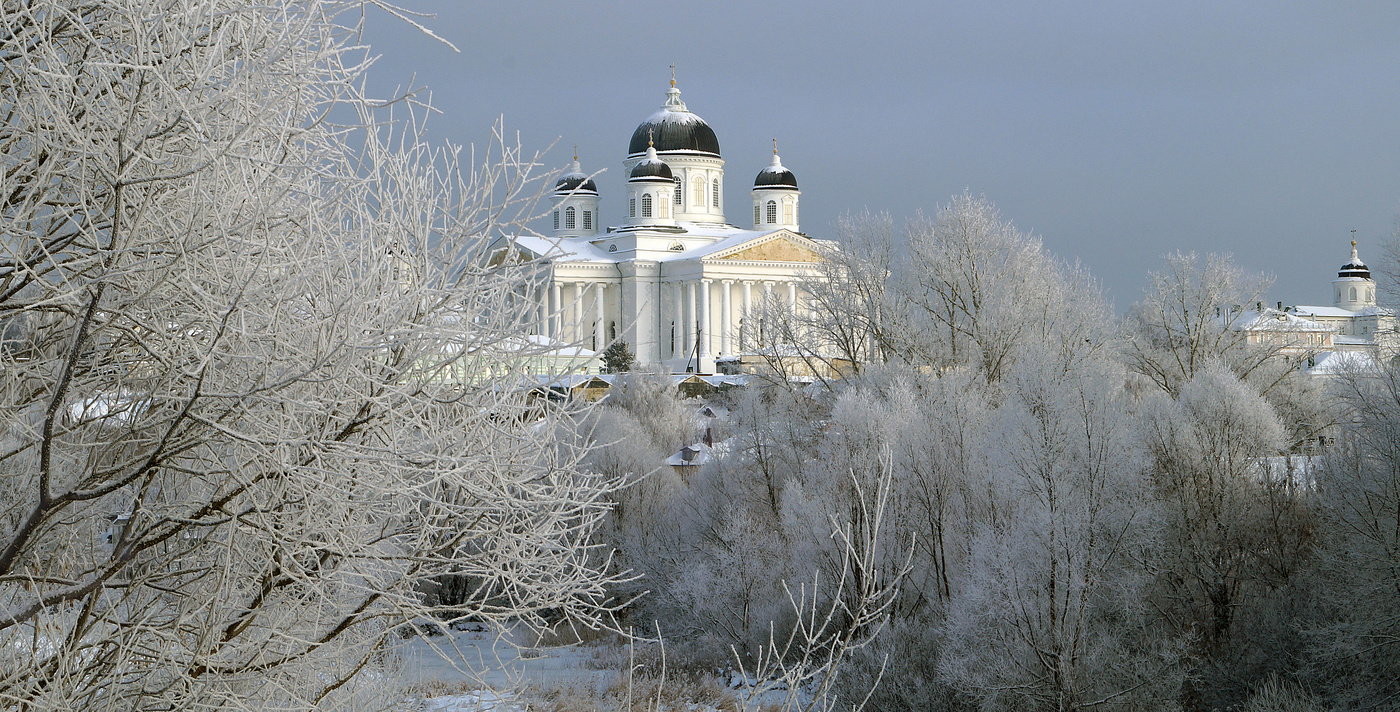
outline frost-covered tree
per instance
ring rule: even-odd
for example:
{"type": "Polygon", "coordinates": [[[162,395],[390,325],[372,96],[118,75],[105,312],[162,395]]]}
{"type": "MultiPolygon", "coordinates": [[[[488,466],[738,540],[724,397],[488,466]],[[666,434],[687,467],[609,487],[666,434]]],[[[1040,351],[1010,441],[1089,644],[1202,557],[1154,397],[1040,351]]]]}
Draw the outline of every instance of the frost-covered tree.
{"type": "Polygon", "coordinates": [[[1234,617],[1246,600],[1286,581],[1298,568],[1308,549],[1309,520],[1295,481],[1271,474],[1268,459],[1280,453],[1286,439],[1282,423],[1266,400],[1219,362],[1200,370],[1195,377],[1181,385],[1176,400],[1162,396],[1146,408],[1144,428],[1153,463],[1153,476],[1164,522],[1167,543],[1157,560],[1162,569],[1154,595],[1170,602],[1168,621],[1218,649],[1228,641],[1234,617]]]}
{"type": "Polygon", "coordinates": [[[359,90],[366,62],[355,31],[364,7],[357,2],[114,1],[8,3],[0,13],[0,161],[0,331],[0,683],[5,706],[34,709],[210,709],[348,707],[367,695],[393,696],[393,685],[358,683],[358,675],[382,664],[384,644],[399,627],[422,616],[535,619],[547,611],[589,617],[604,588],[587,543],[614,482],[579,471],[574,450],[539,447],[525,423],[539,413],[519,393],[496,387],[517,371],[531,308],[516,297],[536,266],[487,260],[485,241],[516,231],[532,209],[534,159],[501,139],[469,159],[419,143],[415,117],[378,115],[359,90]],[[429,607],[421,591],[449,572],[476,582],[449,610],[429,607]]]}
{"type": "Polygon", "coordinates": [[[1081,267],[1065,264],[1043,251],[1039,238],[1021,232],[984,197],[964,193],[939,210],[933,220],[915,219],[907,227],[908,261],[898,280],[912,317],[904,334],[906,351],[927,359],[924,363],[944,368],[972,365],[989,382],[999,381],[1025,353],[1053,353],[1065,365],[1102,350],[1108,342],[1110,318],[1098,287],[1081,267]]]}
{"type": "Polygon", "coordinates": [[[1143,596],[1150,579],[1143,559],[1158,542],[1149,488],[1122,390],[1122,376],[1111,366],[1085,367],[1066,373],[1049,359],[1041,363],[1023,362],[1011,376],[1006,403],[997,411],[990,451],[996,514],[980,525],[967,576],[953,596],[946,623],[946,642],[940,665],[944,678],[981,700],[985,709],[1073,710],[1109,708],[1144,709],[1175,694],[1174,659],[1167,641],[1150,629],[1143,596]]]}
{"type": "Polygon", "coordinates": [[[1175,252],[1166,256],[1162,270],[1150,273],[1143,299],[1131,307],[1126,321],[1129,334],[1128,357],[1133,369],[1167,392],[1175,393],[1179,386],[1213,363],[1225,362],[1238,377],[1247,378],[1279,354],[1276,348],[1250,348],[1247,343],[1248,334],[1244,330],[1228,328],[1243,312],[1257,309],[1272,281],[1266,277],[1250,273],[1237,266],[1229,255],[1213,254],[1202,257],[1194,253],[1175,252]]]}
{"type": "Polygon", "coordinates": [[[1314,674],[1340,708],[1384,708],[1400,698],[1400,368],[1391,365],[1375,373],[1357,373],[1344,380],[1341,389],[1355,417],[1344,432],[1343,446],[1330,454],[1319,475],[1321,535],[1324,543],[1319,562],[1324,582],[1319,598],[1324,615],[1308,632],[1318,653],[1314,674]]]}

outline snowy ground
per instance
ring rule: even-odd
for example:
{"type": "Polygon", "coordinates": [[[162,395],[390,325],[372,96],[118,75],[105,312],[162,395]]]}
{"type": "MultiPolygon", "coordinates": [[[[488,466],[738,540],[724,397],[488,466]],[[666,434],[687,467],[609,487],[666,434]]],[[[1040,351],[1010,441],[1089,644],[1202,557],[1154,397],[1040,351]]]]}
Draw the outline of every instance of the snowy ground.
{"type": "Polygon", "coordinates": [[[541,689],[567,688],[603,690],[617,680],[619,672],[590,669],[586,665],[591,651],[585,647],[529,648],[532,635],[522,632],[488,630],[483,628],[405,641],[397,650],[404,681],[417,684],[428,696],[440,691],[452,693],[429,697],[422,702],[422,712],[475,712],[479,711],[514,712],[522,708],[512,703],[513,691],[525,686],[541,689]]]}
{"type": "MultiPolygon", "coordinates": [[[[624,650],[584,646],[532,648],[533,635],[523,631],[499,631],[484,629],[446,632],[442,635],[404,641],[397,649],[402,679],[416,688],[421,696],[410,702],[409,709],[418,712],[523,712],[528,707],[516,691],[526,689],[534,692],[568,690],[573,697],[589,705],[585,709],[608,709],[606,692],[621,682],[627,665],[624,650]],[[620,662],[620,669],[596,670],[598,658],[610,659],[620,662]]],[[[766,691],[744,704],[744,689],[757,683],[735,676],[717,683],[729,688],[735,702],[747,709],[780,704],[784,697],[783,689],[765,685],[766,691]]],[[[713,712],[718,709],[713,702],[696,704],[683,690],[671,690],[684,695],[675,708],[695,712],[713,712]]]]}

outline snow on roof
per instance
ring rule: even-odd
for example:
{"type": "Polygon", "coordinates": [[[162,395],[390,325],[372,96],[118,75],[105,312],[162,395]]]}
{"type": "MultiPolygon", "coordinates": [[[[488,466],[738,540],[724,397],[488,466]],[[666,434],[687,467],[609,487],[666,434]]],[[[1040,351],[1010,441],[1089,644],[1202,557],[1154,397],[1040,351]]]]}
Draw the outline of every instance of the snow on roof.
{"type": "Polygon", "coordinates": [[[702,443],[697,443],[692,445],[687,445],[666,460],[665,464],[672,466],[701,466],[710,460],[710,447],[702,443]]]}
{"type": "Polygon", "coordinates": [[[1315,365],[1307,370],[1308,375],[1328,376],[1362,372],[1373,372],[1378,369],[1378,365],[1373,357],[1369,353],[1356,351],[1338,351],[1334,352],[1323,352],[1316,357],[1315,365]]]}
{"type": "Polygon", "coordinates": [[[1266,309],[1262,311],[1244,311],[1236,313],[1231,319],[1230,328],[1235,330],[1250,331],[1335,331],[1335,327],[1327,325],[1274,309],[1266,309]]]}
{"type": "Polygon", "coordinates": [[[521,235],[513,239],[515,244],[539,256],[548,258],[557,262],[580,261],[590,261],[613,262],[618,261],[601,249],[591,244],[587,237],[558,239],[546,237],[521,235]]]}
{"type": "Polygon", "coordinates": [[[679,111],[673,110],[667,107],[663,107],[646,118],[642,124],[667,123],[684,124],[701,123],[705,123],[698,115],[687,110],[679,111]]]}
{"type": "Polygon", "coordinates": [[[1333,318],[1348,318],[1379,315],[1386,316],[1394,315],[1392,309],[1381,307],[1368,307],[1357,311],[1353,311],[1337,307],[1301,305],[1294,307],[1295,313],[1316,317],[1333,318]]]}
{"type": "MultiPolygon", "coordinates": [[[[667,238],[699,237],[704,238],[717,238],[714,242],[690,247],[683,251],[666,253],[648,257],[652,261],[664,262],[700,259],[744,244],[748,242],[781,231],[785,229],[759,230],[746,230],[729,225],[682,223],[685,231],[678,233],[665,232],[667,238]]],[[[557,239],[523,236],[516,239],[516,244],[540,256],[549,256],[556,262],[591,261],[596,262],[619,263],[634,259],[630,253],[609,253],[589,241],[620,237],[625,233],[615,232],[592,237],[578,237],[557,239]]],[[[813,241],[815,247],[828,247],[834,243],[813,241]]]]}

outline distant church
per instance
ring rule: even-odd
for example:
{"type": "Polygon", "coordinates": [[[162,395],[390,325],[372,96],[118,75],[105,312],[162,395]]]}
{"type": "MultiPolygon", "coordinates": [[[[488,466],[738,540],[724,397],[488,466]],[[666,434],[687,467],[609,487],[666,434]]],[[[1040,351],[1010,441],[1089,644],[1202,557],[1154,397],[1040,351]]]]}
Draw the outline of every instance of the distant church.
{"type": "Polygon", "coordinates": [[[1350,257],[1331,282],[1333,301],[1331,306],[1307,305],[1243,312],[1231,319],[1232,327],[1246,331],[1249,343],[1277,348],[1281,354],[1308,355],[1309,374],[1330,375],[1358,368],[1368,368],[1381,360],[1395,357],[1400,343],[1399,323],[1394,310],[1378,306],[1376,299],[1377,286],[1368,267],[1358,256],[1357,243],[1352,240],[1350,257]]]}
{"type": "Polygon", "coordinates": [[[1377,306],[1376,297],[1376,284],[1366,264],[1358,257],[1356,242],[1352,240],[1350,260],[1342,266],[1332,283],[1334,302],[1331,307],[1300,305],[1291,309],[1292,314],[1336,329],[1334,341],[1339,347],[1358,347],[1362,349],[1371,349],[1384,344],[1396,334],[1396,320],[1394,310],[1377,306]]]}
{"type": "Polygon", "coordinates": [[[554,342],[577,343],[596,352],[619,337],[629,345],[640,364],[674,372],[714,373],[717,360],[733,360],[766,338],[755,315],[766,299],[784,300],[789,308],[803,308],[800,282],[830,243],[814,241],[799,230],[799,186],[794,173],[782,165],[775,145],[770,165],[758,172],[741,215],[753,221],[749,230],[728,223],[724,203],[724,165],[715,131],[683,103],[673,77],[663,105],[633,131],[625,160],[625,224],[605,229],[599,222],[601,195],[597,184],[582,171],[577,156],[552,191],[551,237],[515,237],[514,248],[547,263],[548,277],[532,296],[545,318],[543,336],[554,342]]]}

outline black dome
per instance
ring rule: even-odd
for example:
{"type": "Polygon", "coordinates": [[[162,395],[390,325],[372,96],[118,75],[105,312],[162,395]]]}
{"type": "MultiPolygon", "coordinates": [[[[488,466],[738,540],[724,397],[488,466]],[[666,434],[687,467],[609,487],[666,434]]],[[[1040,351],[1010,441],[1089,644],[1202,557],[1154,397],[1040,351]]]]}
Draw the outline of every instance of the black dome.
{"type": "Polygon", "coordinates": [[[782,167],[775,168],[771,166],[760,171],[754,182],[754,188],[786,188],[797,189],[798,185],[794,173],[782,167]]]}
{"type": "Polygon", "coordinates": [[[555,192],[560,193],[568,193],[576,191],[580,193],[597,193],[597,187],[593,180],[586,175],[581,173],[569,173],[561,177],[556,183],[555,192]]]}
{"type": "Polygon", "coordinates": [[[663,109],[649,117],[637,127],[632,136],[629,145],[629,157],[645,153],[650,140],[658,152],[689,152],[720,156],[720,146],[714,131],[698,116],[687,111],[674,111],[663,109]]]}
{"type": "Polygon", "coordinates": [[[673,174],[669,166],[663,161],[653,158],[648,158],[639,162],[632,170],[629,175],[629,182],[644,180],[659,180],[669,182],[674,182],[673,174]]]}
{"type": "Polygon", "coordinates": [[[1371,275],[1369,269],[1365,264],[1356,263],[1352,262],[1342,266],[1338,274],[1338,278],[1355,278],[1370,279],[1371,275]]]}
{"type": "Polygon", "coordinates": [[[1351,244],[1352,248],[1351,254],[1351,258],[1348,263],[1344,264],[1341,268],[1338,275],[1339,278],[1352,278],[1371,279],[1369,268],[1358,258],[1356,247],[1357,242],[1353,240],[1351,244]]]}

